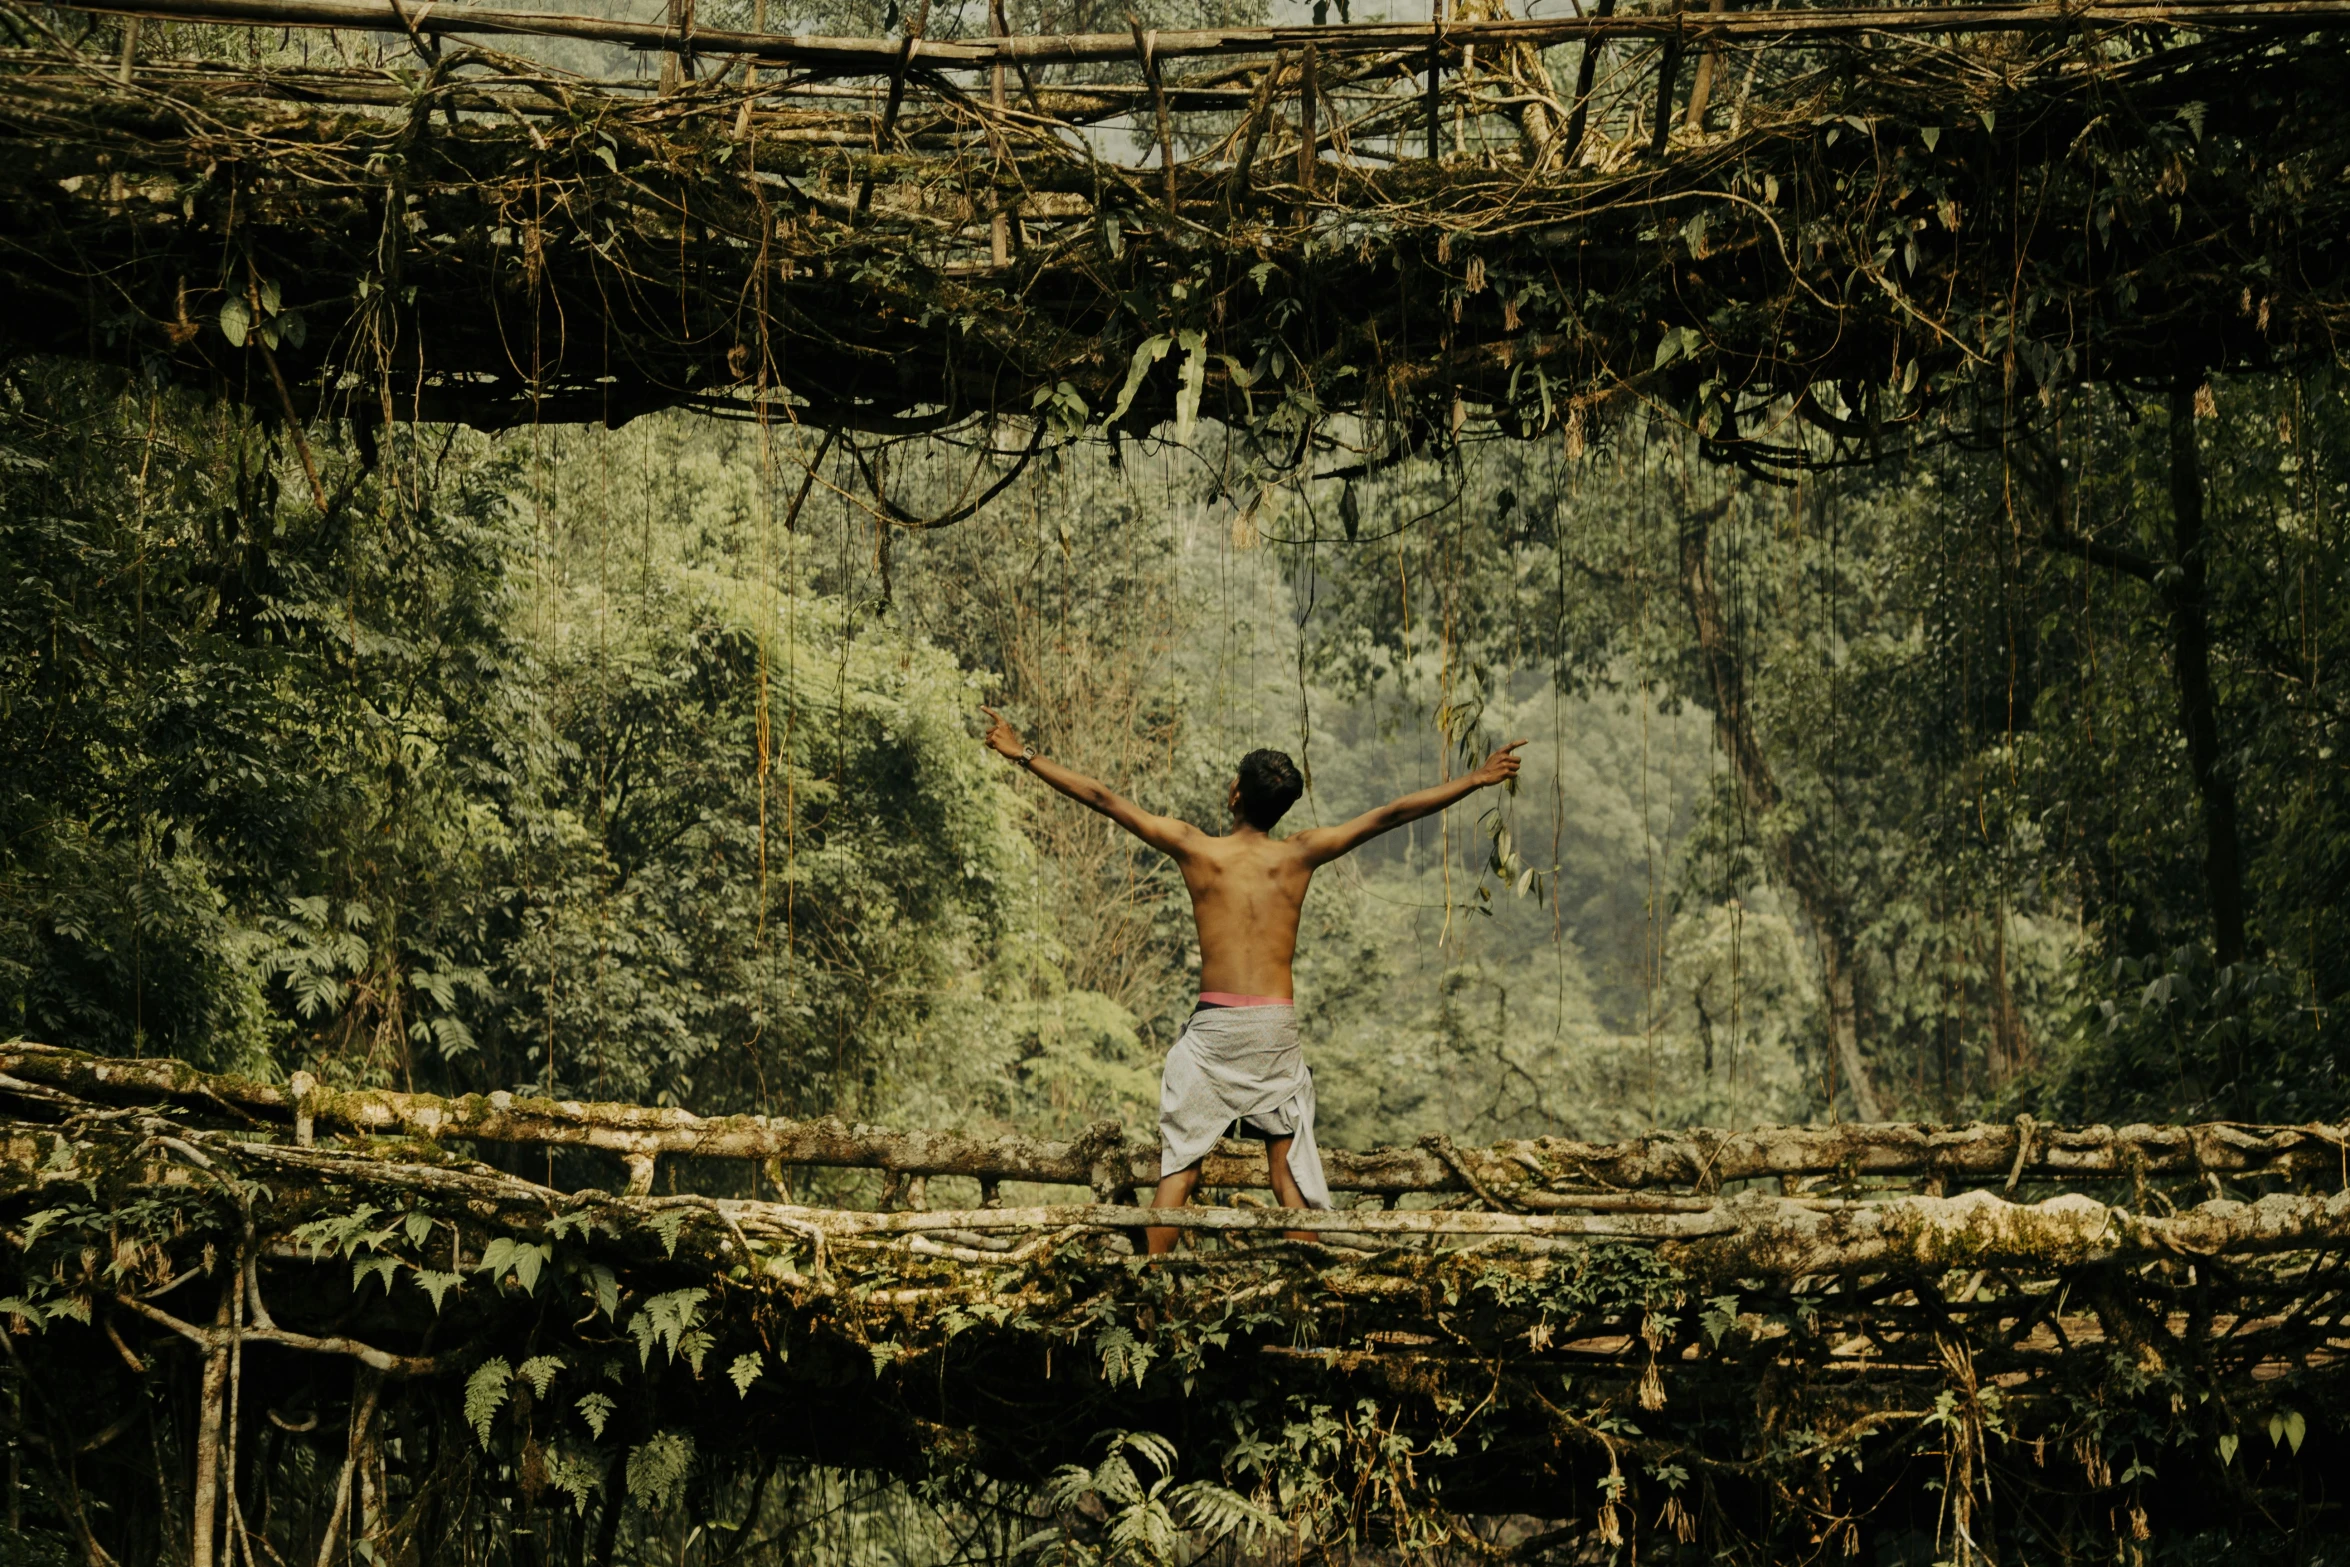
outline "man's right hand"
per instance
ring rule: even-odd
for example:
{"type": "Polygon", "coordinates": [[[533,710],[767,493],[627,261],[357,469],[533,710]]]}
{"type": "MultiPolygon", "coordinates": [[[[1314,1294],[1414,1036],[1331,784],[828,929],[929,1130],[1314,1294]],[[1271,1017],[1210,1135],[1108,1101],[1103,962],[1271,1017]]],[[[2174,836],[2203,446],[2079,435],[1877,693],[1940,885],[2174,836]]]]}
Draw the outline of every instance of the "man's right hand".
{"type": "Polygon", "coordinates": [[[1521,738],[1495,750],[1475,774],[1478,788],[1515,781],[1522,764],[1515,751],[1530,742],[1521,738]]]}
{"type": "Polygon", "coordinates": [[[1026,747],[1020,737],[1002,716],[991,708],[982,706],[980,710],[994,722],[982,738],[984,745],[1015,762],[1023,759],[1026,747]]]}

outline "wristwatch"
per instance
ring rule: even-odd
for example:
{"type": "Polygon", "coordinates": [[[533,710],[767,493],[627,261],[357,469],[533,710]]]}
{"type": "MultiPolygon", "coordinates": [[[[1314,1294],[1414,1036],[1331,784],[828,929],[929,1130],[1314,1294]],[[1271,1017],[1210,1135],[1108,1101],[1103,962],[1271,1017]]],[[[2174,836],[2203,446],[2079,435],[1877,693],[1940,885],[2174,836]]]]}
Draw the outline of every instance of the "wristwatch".
{"type": "Polygon", "coordinates": [[[1027,767],[1035,761],[1040,753],[1033,745],[1024,744],[1019,760],[1021,765],[1027,767]]]}

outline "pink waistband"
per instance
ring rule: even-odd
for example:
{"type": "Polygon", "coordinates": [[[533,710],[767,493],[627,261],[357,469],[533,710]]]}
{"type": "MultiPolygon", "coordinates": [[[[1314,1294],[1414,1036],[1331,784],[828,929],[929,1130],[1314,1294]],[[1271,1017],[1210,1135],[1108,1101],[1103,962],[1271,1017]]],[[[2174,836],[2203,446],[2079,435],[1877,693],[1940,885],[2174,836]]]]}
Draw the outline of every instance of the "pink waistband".
{"type": "Polygon", "coordinates": [[[1202,991],[1198,999],[1204,1006],[1231,1007],[1294,1006],[1293,998],[1282,997],[1246,995],[1225,992],[1202,991]]]}

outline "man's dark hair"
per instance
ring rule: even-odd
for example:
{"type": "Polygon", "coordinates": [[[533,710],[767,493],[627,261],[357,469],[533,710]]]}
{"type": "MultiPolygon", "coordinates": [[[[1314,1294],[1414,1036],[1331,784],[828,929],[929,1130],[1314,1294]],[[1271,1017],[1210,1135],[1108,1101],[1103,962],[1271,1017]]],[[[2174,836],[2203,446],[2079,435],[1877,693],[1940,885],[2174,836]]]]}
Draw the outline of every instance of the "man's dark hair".
{"type": "Polygon", "coordinates": [[[1238,774],[1239,808],[1241,815],[1258,830],[1270,831],[1303,792],[1304,783],[1298,768],[1287,754],[1269,749],[1258,749],[1247,754],[1241,761],[1238,774]]]}

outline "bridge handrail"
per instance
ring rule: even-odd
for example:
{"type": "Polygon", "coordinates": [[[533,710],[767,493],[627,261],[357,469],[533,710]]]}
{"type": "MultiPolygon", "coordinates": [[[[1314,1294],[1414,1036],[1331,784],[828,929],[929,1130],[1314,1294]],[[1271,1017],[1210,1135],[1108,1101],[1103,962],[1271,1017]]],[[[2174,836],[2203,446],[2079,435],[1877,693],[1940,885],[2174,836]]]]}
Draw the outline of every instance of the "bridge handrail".
{"type": "MultiPolygon", "coordinates": [[[[2331,1124],[2043,1127],[2022,1116],[2012,1123],[1870,1123],[1665,1131],[1610,1144],[1543,1136],[1463,1149],[1436,1135],[1413,1147],[1323,1151],[1331,1188],[1392,1198],[1409,1193],[1468,1194],[1497,1207],[1592,1209],[1594,1195],[1677,1189],[1700,1193],[1775,1177],[1790,1194],[1807,1183],[1917,1181],[1932,1195],[1958,1186],[2038,1180],[2143,1182],[2149,1178],[2262,1177],[2305,1181],[2333,1174],[2350,1186],[2350,1128],[2331,1124]]],[[[750,1114],[703,1116],[678,1108],[540,1098],[503,1092],[455,1097],[328,1085],[303,1072],[283,1084],[200,1070],[176,1059],[102,1057],[36,1042],[0,1043],[0,1095],[64,1095],[93,1103],[167,1103],[181,1112],[292,1130],[302,1144],[323,1128],[344,1134],[609,1150],[629,1164],[632,1189],[649,1190],[655,1158],[679,1156],[883,1172],[897,1182],[934,1176],[974,1177],[991,1199],[1001,1181],[1086,1186],[1102,1197],[1156,1180],[1157,1152],[1106,1121],[1069,1140],[886,1128],[829,1118],[798,1120],[750,1114]]],[[[1202,1178],[1209,1187],[1264,1188],[1267,1173],[1261,1146],[1229,1141],[1209,1156],[1202,1178]]]]}

